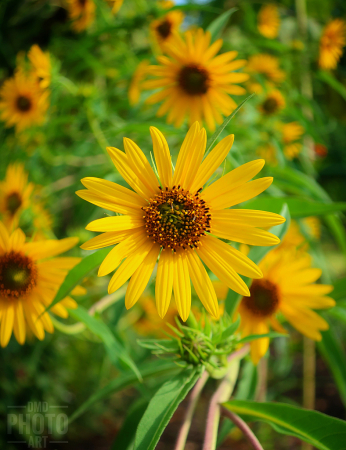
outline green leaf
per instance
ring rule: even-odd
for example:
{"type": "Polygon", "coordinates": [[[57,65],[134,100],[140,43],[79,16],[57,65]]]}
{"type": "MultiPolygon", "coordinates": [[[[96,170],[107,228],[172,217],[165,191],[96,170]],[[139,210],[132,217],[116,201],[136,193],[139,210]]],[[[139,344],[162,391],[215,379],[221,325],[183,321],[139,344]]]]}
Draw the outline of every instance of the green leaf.
{"type": "Polygon", "coordinates": [[[222,132],[228,124],[237,113],[247,101],[255,95],[254,93],[250,95],[229,115],[211,137],[208,141],[207,145],[207,149],[205,153],[205,157],[213,147],[216,141],[222,132]]]}
{"type": "Polygon", "coordinates": [[[211,34],[211,40],[212,42],[216,40],[221,34],[225,28],[227,24],[229,19],[234,12],[238,10],[238,8],[231,8],[231,9],[223,13],[213,21],[210,24],[207,29],[211,34]]]}
{"type": "Polygon", "coordinates": [[[220,342],[221,342],[227,339],[232,335],[233,335],[238,328],[239,327],[241,318],[239,314],[237,320],[233,323],[226,329],[223,331],[221,337],[220,342]]]}
{"type": "Polygon", "coordinates": [[[261,196],[260,198],[248,201],[245,208],[261,210],[278,213],[281,209],[284,203],[288,205],[290,212],[292,218],[299,218],[324,215],[346,210],[346,202],[330,203],[311,201],[311,200],[292,197],[278,197],[261,196]]]}
{"type": "Polygon", "coordinates": [[[346,276],[345,278],[338,280],[334,283],[334,288],[331,294],[331,297],[336,301],[346,299],[346,276]]]}
{"type": "Polygon", "coordinates": [[[267,337],[269,338],[282,337],[289,337],[287,336],[289,335],[276,332],[268,332],[270,333],[263,334],[259,334],[249,335],[239,340],[238,343],[241,344],[253,341],[254,340],[267,337]]]}
{"type": "Polygon", "coordinates": [[[250,401],[235,400],[222,404],[225,408],[250,420],[258,420],[266,422],[273,426],[276,430],[282,433],[299,437],[302,440],[311,444],[318,449],[323,450],[346,450],[346,422],[323,414],[315,411],[306,410],[293,406],[280,403],[261,403],[250,401]]]}
{"type": "Polygon", "coordinates": [[[56,304],[65,298],[77,285],[82,282],[85,277],[93,270],[100,265],[107,255],[111,249],[107,248],[93,253],[87,256],[80,261],[67,275],[64,281],[60,287],[54,299],[51,304],[45,309],[48,310],[56,304]]]}
{"type": "Polygon", "coordinates": [[[332,76],[329,72],[325,71],[319,71],[317,74],[318,78],[325,82],[330,86],[336,91],[346,100],[346,89],[344,85],[332,76]]]}
{"type": "Polygon", "coordinates": [[[176,409],[181,402],[200,377],[201,371],[201,367],[189,367],[162,385],[151,400],[148,407],[141,420],[137,429],[135,440],[134,450],[154,450],[163,432],[176,409]]]}
{"type": "Polygon", "coordinates": [[[346,356],[340,343],[340,341],[337,337],[332,327],[330,329],[322,332],[322,340],[316,344],[323,358],[327,363],[333,375],[339,391],[340,395],[345,406],[346,406],[346,356]]]}
{"type": "MultiPolygon", "coordinates": [[[[280,212],[280,214],[287,220],[284,223],[273,227],[269,230],[272,234],[276,235],[282,241],[285,235],[288,230],[290,223],[290,213],[288,208],[286,204],[285,204],[280,212]]],[[[235,311],[241,298],[241,296],[229,288],[225,302],[225,310],[231,317],[235,311]]],[[[269,251],[277,247],[278,246],[272,246],[260,247],[252,247],[248,255],[248,256],[254,263],[259,264],[269,251]]],[[[243,278],[249,287],[252,279],[246,278],[243,278]]]]}
{"type": "MultiPolygon", "coordinates": [[[[90,408],[94,403],[110,396],[110,395],[120,391],[138,383],[139,383],[138,377],[131,371],[127,371],[122,373],[116,378],[109,382],[108,384],[92,394],[87,401],[82,404],[71,416],[69,419],[69,423],[71,423],[90,408]]],[[[150,378],[163,375],[169,373],[173,374],[182,370],[175,364],[173,360],[154,360],[138,366],[140,372],[143,380],[146,380],[150,378]]]]}
{"type": "Polygon", "coordinates": [[[100,338],[103,342],[110,359],[115,366],[122,369],[120,362],[134,371],[134,372],[141,381],[141,375],[132,359],[128,355],[125,349],[117,339],[105,323],[89,315],[88,311],[80,306],[76,309],[70,309],[69,312],[71,316],[84,323],[88,329],[100,338]]]}
{"type": "Polygon", "coordinates": [[[135,437],[133,430],[136,429],[144,413],[148,406],[149,402],[148,400],[141,398],[132,404],[121,427],[112,446],[112,450],[128,450],[130,445],[134,443],[133,442],[135,437]]]}

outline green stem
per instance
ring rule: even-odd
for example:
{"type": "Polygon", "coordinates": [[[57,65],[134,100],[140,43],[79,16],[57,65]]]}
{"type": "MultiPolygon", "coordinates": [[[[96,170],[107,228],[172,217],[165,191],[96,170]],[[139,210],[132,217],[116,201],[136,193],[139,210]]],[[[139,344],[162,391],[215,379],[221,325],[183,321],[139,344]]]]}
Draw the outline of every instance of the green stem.
{"type": "Polygon", "coordinates": [[[90,107],[88,106],[86,110],[88,120],[89,124],[94,136],[104,153],[109,157],[108,153],[106,149],[106,148],[110,146],[102,131],[98,121],[96,117],[95,118],[93,114],[90,107]]]}

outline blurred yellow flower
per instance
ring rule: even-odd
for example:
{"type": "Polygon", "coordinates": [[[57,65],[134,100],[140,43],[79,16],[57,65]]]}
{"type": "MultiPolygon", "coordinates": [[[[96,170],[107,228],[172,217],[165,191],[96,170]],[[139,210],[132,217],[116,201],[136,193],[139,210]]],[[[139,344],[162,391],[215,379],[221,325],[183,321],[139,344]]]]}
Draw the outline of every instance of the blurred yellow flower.
{"type": "Polygon", "coordinates": [[[178,32],[180,26],[184,18],[184,15],[181,11],[177,10],[168,13],[164,16],[158,19],[153,21],[150,26],[151,33],[154,39],[162,50],[164,50],[164,45],[168,43],[172,38],[176,32],[178,32]]]}
{"type": "Polygon", "coordinates": [[[41,88],[45,89],[50,86],[51,80],[51,66],[49,53],[45,53],[41,50],[39,46],[35,44],[30,49],[28,53],[28,58],[31,63],[33,68],[33,72],[37,79],[41,88]]]}
{"type": "Polygon", "coordinates": [[[277,83],[281,83],[285,78],[285,72],[279,68],[279,62],[278,58],[268,54],[257,54],[249,57],[247,65],[245,69],[249,74],[262,74],[270,81],[277,83]]]}
{"type": "Polygon", "coordinates": [[[268,92],[259,107],[260,111],[265,115],[269,116],[273,115],[277,113],[281,110],[285,108],[286,104],[285,100],[283,96],[279,90],[273,89],[268,92]]]}
{"type": "Polygon", "coordinates": [[[275,146],[271,143],[269,142],[260,146],[256,149],[256,153],[259,157],[264,159],[268,164],[273,166],[277,165],[278,160],[277,162],[276,150],[275,146]]]}
{"type": "Polygon", "coordinates": [[[12,78],[6,80],[3,84],[0,90],[0,102],[1,120],[5,121],[7,127],[16,126],[16,130],[19,131],[32,126],[42,124],[45,119],[45,115],[49,105],[48,99],[49,95],[49,90],[42,91],[35,78],[31,75],[25,74],[22,70],[18,70],[12,78]]]}
{"type": "Polygon", "coordinates": [[[112,8],[112,12],[113,14],[117,14],[121,8],[124,0],[107,0],[107,1],[112,8]]]}
{"type": "Polygon", "coordinates": [[[305,226],[310,237],[316,240],[319,240],[321,236],[321,223],[318,217],[310,216],[312,217],[307,217],[302,219],[303,225],[305,226]]]}
{"type": "Polygon", "coordinates": [[[280,25],[280,20],[278,8],[273,4],[268,4],[262,6],[258,14],[257,26],[260,33],[264,36],[270,39],[277,38],[280,25]]]}
{"type": "Polygon", "coordinates": [[[219,311],[215,291],[202,261],[231,289],[243,295],[249,295],[248,287],[237,273],[254,278],[259,278],[263,275],[251,260],[219,238],[254,245],[276,245],[280,239],[261,228],[283,223],[285,219],[279,215],[260,211],[237,209],[227,209],[258,195],[272,184],[272,178],[262,178],[248,182],[263,168],[264,160],[258,160],[242,165],[203,189],[204,185],[222,163],[233,144],[234,135],[227,136],[214,148],[202,162],[206,147],[206,132],[196,121],[188,132],[180,150],[173,175],[171,157],[166,139],[158,129],[151,126],[150,130],[153,141],[153,151],[160,181],[140,148],[130,139],[124,138],[125,153],[115,148],[107,149],[117,169],[133,190],[106,180],[94,178],[84,178],[81,183],[88,189],[76,192],[80,197],[103,208],[122,214],[93,221],[86,228],[91,231],[105,232],[81,246],[85,249],[95,249],[117,244],[109,253],[99,268],[98,276],[104,276],[117,269],[109,284],[108,293],[116,291],[131,277],[125,297],[125,304],[128,309],[135,304],[145,289],[159,257],[156,280],[156,302],[159,316],[164,318],[170,303],[173,289],[176,306],[183,321],[188,320],[191,304],[191,280],[197,294],[207,311],[214,317],[218,317],[219,311]]]}
{"type": "Polygon", "coordinates": [[[222,115],[228,116],[237,106],[229,94],[236,95],[241,95],[246,93],[245,89],[234,84],[244,82],[249,78],[249,74],[234,72],[246,64],[245,60],[232,61],[237,57],[237,51],[231,51],[215,56],[224,42],[220,39],[211,44],[211,34],[200,29],[187,31],[183,36],[175,35],[173,39],[165,45],[165,55],[157,56],[158,66],[149,66],[149,73],[157,78],[143,83],[143,89],[161,89],[145,101],[150,104],[163,102],[156,115],[162,116],[168,113],[167,122],[172,123],[177,127],[181,126],[187,116],[190,124],[196,121],[202,122],[203,119],[210,130],[215,130],[215,122],[221,124],[223,120],[222,115]]]}
{"type": "Polygon", "coordinates": [[[318,62],[320,67],[327,70],[336,68],[337,64],[341,57],[343,52],[343,48],[346,44],[346,24],[344,20],[340,19],[334,19],[329,22],[325,27],[323,31],[320,39],[319,54],[319,60],[318,62]]]}
{"type": "Polygon", "coordinates": [[[75,31],[80,32],[88,28],[94,22],[95,18],[95,4],[93,0],[67,0],[67,7],[70,19],[72,20],[72,26],[75,31]]]}
{"type": "Polygon", "coordinates": [[[281,129],[282,137],[284,145],[283,151],[285,156],[288,160],[291,160],[298,156],[298,154],[301,152],[302,146],[301,142],[296,142],[301,138],[305,131],[303,127],[297,122],[289,122],[291,123],[281,124],[281,129]]]}
{"type": "Polygon", "coordinates": [[[17,163],[8,165],[6,172],[5,179],[0,182],[0,209],[1,219],[10,230],[13,226],[17,227],[20,213],[30,205],[30,197],[33,191],[34,185],[28,182],[28,174],[25,172],[23,164],[17,163]]]}
{"type": "Polygon", "coordinates": [[[148,60],[144,60],[139,63],[134,73],[129,87],[128,94],[130,104],[133,105],[138,103],[140,97],[141,87],[142,84],[146,74],[147,74],[149,65],[149,61],[148,60]]]}
{"type": "MultiPolygon", "coordinates": [[[[313,310],[329,308],[335,306],[335,301],[325,295],[332,291],[333,286],[315,283],[321,277],[322,270],[311,267],[311,256],[304,252],[297,252],[294,247],[289,249],[278,249],[269,253],[259,265],[263,273],[263,278],[259,280],[254,280],[250,288],[250,296],[242,299],[237,311],[241,316],[240,329],[243,337],[253,334],[268,334],[271,327],[276,331],[285,333],[286,331],[278,321],[276,315],[281,312],[291,325],[307,337],[318,341],[322,339],[320,331],[328,329],[328,323],[313,310]]],[[[266,354],[269,344],[269,338],[262,338],[251,342],[251,356],[255,365],[266,354]]]]}
{"type": "MultiPolygon", "coordinates": [[[[79,238],[68,238],[60,240],[48,240],[37,242],[26,242],[25,234],[18,228],[11,235],[0,221],[0,343],[2,347],[7,346],[13,331],[18,343],[24,344],[26,336],[26,327],[30,329],[38,339],[43,340],[46,331],[52,333],[54,329],[49,314],[44,310],[53,300],[69,269],[73,268],[80,260],[80,258],[70,257],[54,257],[69,250],[77,244],[79,238]]],[[[78,304],[70,297],[66,297],[63,301],[53,306],[51,311],[63,317],[68,315],[66,308],[76,308],[78,304]]],[[[75,294],[82,293],[84,288],[78,288],[75,294]]]]}

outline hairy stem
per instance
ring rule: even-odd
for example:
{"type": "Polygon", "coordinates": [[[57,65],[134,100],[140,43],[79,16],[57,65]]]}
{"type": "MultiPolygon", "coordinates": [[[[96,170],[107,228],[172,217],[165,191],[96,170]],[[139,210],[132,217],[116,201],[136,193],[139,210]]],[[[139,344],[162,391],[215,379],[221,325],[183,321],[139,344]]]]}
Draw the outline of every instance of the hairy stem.
{"type": "Polygon", "coordinates": [[[187,409],[185,415],[184,420],[179,432],[175,447],[175,450],[184,450],[188,434],[191,424],[193,415],[197,405],[198,400],[203,389],[209,377],[208,371],[205,371],[201,377],[197,382],[191,392],[187,409]]]}
{"type": "Polygon", "coordinates": [[[240,360],[249,352],[249,345],[247,344],[239,350],[235,352],[228,357],[229,369],[226,375],[220,384],[218,388],[212,397],[210,403],[207,418],[205,438],[203,448],[203,450],[215,450],[216,446],[218,429],[220,418],[220,404],[228,400],[232,393],[236,382],[239,370],[240,360]]]}
{"type": "Polygon", "coordinates": [[[263,450],[263,448],[257,438],[254,434],[250,428],[243,419],[242,419],[237,415],[234,413],[223,407],[222,408],[222,413],[226,416],[241,430],[245,437],[251,445],[255,450],[263,450]]]}
{"type": "MultiPolygon", "coordinates": [[[[307,409],[313,410],[315,406],[315,373],[316,361],[315,342],[304,335],[303,340],[303,407],[307,409]]],[[[305,442],[301,444],[303,450],[312,450],[312,445],[305,442]]]]}

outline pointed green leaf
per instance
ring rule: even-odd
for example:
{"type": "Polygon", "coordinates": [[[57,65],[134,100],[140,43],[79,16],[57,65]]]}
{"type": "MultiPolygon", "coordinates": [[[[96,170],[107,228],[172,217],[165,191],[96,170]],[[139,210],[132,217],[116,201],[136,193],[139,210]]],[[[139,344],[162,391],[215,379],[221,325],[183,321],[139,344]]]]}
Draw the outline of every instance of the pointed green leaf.
{"type": "Polygon", "coordinates": [[[264,338],[269,337],[267,338],[284,337],[288,338],[288,335],[276,332],[268,332],[270,333],[263,334],[259,334],[249,335],[243,338],[238,341],[239,344],[243,344],[257,339],[264,338]]]}
{"type": "Polygon", "coordinates": [[[211,34],[211,39],[212,43],[214,41],[221,35],[227,24],[229,19],[234,12],[238,10],[238,8],[231,8],[231,9],[223,13],[213,21],[210,24],[207,29],[211,34]]]}

